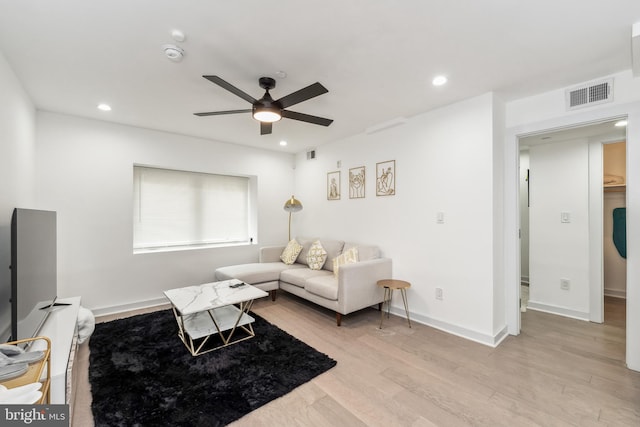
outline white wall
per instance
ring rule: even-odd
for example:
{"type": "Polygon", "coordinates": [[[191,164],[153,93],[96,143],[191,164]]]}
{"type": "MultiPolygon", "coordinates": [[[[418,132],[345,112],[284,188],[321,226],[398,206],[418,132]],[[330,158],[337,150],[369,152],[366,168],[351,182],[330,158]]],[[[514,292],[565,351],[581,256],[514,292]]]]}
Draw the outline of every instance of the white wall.
{"type": "Polygon", "coordinates": [[[281,208],[293,189],[293,155],[286,154],[69,116],[39,111],[37,116],[36,185],[38,207],[58,211],[58,249],[59,293],[61,297],[81,296],[83,305],[91,309],[102,309],[163,298],[162,290],[212,281],[215,267],[257,261],[258,245],[285,243],[287,236],[287,213],[281,208]],[[134,163],[201,172],[258,176],[258,243],[247,246],[132,255],[132,168],[134,163]]]}
{"type": "Polygon", "coordinates": [[[589,320],[589,153],[587,140],[575,140],[560,143],[548,144],[530,147],[529,156],[530,166],[530,221],[529,225],[530,235],[529,276],[530,282],[529,307],[589,320]],[[570,290],[564,290],[559,285],[562,278],[570,281],[570,290]],[[561,212],[570,214],[570,223],[561,223],[561,212]]]}
{"type": "Polygon", "coordinates": [[[529,157],[529,149],[520,151],[519,174],[519,188],[520,230],[520,244],[521,258],[520,273],[522,280],[529,281],[529,196],[528,179],[527,174],[530,170],[529,157]]]}
{"type": "Polygon", "coordinates": [[[505,115],[505,105],[502,100],[493,96],[492,111],[492,146],[493,162],[492,166],[493,172],[493,191],[491,195],[493,202],[492,244],[493,248],[493,303],[492,307],[493,323],[493,335],[499,341],[507,336],[506,319],[506,283],[504,273],[504,235],[505,231],[504,224],[504,196],[505,177],[504,170],[499,166],[504,164],[505,149],[504,145],[505,115]]]}
{"type": "MultiPolygon", "coordinates": [[[[10,285],[11,279],[9,267],[11,262],[10,251],[10,223],[12,211],[17,205],[33,204],[33,162],[35,123],[35,109],[26,93],[2,53],[0,51],[0,93],[2,97],[0,104],[0,282],[0,328],[10,322],[10,285]]],[[[0,340],[5,338],[4,334],[0,340]]]]}
{"type": "MultiPolygon", "coordinates": [[[[295,196],[304,204],[304,209],[294,215],[293,235],[317,236],[379,245],[384,255],[393,259],[393,277],[413,283],[409,294],[409,307],[414,319],[491,345],[495,339],[494,308],[494,159],[493,121],[495,99],[490,93],[414,117],[406,124],[371,134],[361,134],[319,147],[316,160],[306,160],[304,153],[297,156],[295,196]],[[375,163],[396,160],[396,196],[375,197],[375,163]],[[362,199],[348,199],[348,168],[366,166],[366,197],[362,199]],[[326,186],[327,172],[341,171],[342,199],[328,202],[326,186]],[[443,301],[435,300],[435,287],[443,288],[443,301]],[[436,224],[436,212],[444,212],[444,224],[436,224]]],[[[504,321],[498,330],[504,329],[504,321]]]]}

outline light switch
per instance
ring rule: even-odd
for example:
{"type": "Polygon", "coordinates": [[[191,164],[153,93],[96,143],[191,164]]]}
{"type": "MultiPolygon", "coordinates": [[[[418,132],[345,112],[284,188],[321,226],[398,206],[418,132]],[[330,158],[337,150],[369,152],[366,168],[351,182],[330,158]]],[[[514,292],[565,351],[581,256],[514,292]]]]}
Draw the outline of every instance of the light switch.
{"type": "Polygon", "coordinates": [[[571,221],[571,217],[570,212],[561,212],[561,223],[570,223],[571,221]]]}
{"type": "Polygon", "coordinates": [[[436,221],[439,224],[444,224],[444,213],[442,212],[437,212],[436,221]]]}

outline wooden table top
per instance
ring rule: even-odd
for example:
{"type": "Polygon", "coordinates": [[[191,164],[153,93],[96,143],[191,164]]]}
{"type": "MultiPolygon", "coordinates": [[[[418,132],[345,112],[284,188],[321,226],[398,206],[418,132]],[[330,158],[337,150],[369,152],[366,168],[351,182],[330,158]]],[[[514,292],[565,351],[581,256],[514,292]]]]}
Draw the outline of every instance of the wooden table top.
{"type": "Polygon", "coordinates": [[[411,287],[410,283],[406,281],[393,279],[386,279],[382,280],[378,280],[377,285],[381,287],[386,287],[392,289],[405,289],[411,287]]]}

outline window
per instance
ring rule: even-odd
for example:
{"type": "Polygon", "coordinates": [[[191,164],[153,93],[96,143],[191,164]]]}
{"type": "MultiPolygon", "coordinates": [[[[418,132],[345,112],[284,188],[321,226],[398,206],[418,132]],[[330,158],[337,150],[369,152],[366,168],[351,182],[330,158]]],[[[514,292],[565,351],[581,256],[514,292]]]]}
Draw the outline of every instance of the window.
{"type": "Polygon", "coordinates": [[[250,243],[250,179],[245,177],[189,172],[138,166],[134,166],[133,237],[134,252],[161,248],[194,247],[234,243],[250,243]]]}

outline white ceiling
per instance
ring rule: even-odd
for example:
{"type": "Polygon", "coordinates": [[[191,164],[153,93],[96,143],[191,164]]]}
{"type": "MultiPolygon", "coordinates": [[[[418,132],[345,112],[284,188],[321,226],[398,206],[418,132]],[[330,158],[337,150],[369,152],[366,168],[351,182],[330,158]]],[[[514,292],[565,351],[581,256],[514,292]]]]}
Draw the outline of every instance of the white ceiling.
{"type": "Polygon", "coordinates": [[[575,127],[564,128],[526,136],[519,139],[519,146],[521,150],[538,145],[562,142],[578,139],[597,139],[602,142],[606,143],[626,141],[626,126],[616,126],[616,123],[623,121],[621,120],[607,121],[583,125],[575,127]]]}
{"type": "Polygon", "coordinates": [[[370,127],[400,117],[407,117],[493,90],[507,100],[572,85],[631,68],[631,30],[633,22],[640,22],[640,0],[538,0],[534,1],[510,0],[278,0],[269,2],[253,0],[118,0],[98,1],[76,0],[0,0],[0,49],[34,101],[36,108],[211,139],[284,151],[297,152],[361,132],[370,127]],[[292,110],[334,119],[330,128],[284,119],[274,125],[273,135],[259,136],[259,125],[247,114],[196,118],[194,112],[251,108],[247,102],[202,78],[204,74],[216,74],[258,99],[263,93],[256,82],[260,76],[275,77],[278,85],[271,93],[276,99],[319,80],[330,92],[295,106],[292,110]],[[187,51],[182,62],[176,64],[164,56],[161,45],[174,42],[187,51]],[[437,74],[446,74],[450,80],[444,87],[432,87],[431,80],[437,74]],[[182,30],[188,38],[180,44],[171,40],[172,29],[182,30]],[[106,114],[95,108],[100,101],[110,103],[114,109],[106,114]],[[283,80],[275,75],[280,69],[288,74],[283,80]],[[280,140],[289,141],[287,149],[277,145],[280,140]]]}

